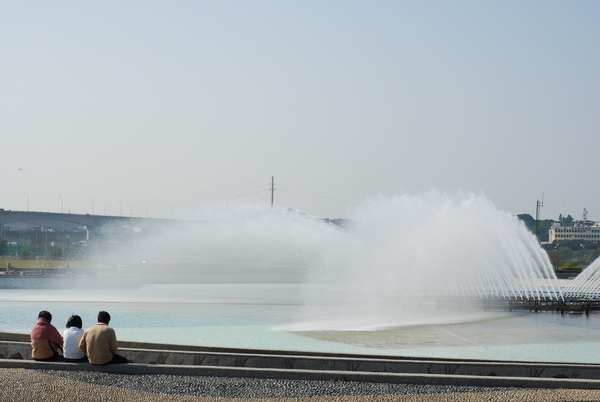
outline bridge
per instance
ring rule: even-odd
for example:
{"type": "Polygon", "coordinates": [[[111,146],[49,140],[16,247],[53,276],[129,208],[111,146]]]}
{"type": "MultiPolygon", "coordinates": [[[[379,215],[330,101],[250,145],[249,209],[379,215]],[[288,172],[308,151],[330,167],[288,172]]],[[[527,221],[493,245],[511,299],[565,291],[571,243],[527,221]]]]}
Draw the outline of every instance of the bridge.
{"type": "Polygon", "coordinates": [[[56,228],[59,223],[67,223],[87,228],[88,236],[93,236],[96,231],[101,227],[111,224],[116,224],[121,227],[126,226],[139,228],[143,230],[150,229],[158,224],[172,223],[172,220],[149,218],[96,215],[46,212],[20,211],[8,211],[0,208],[0,226],[18,222],[23,223],[51,228],[56,228]]]}

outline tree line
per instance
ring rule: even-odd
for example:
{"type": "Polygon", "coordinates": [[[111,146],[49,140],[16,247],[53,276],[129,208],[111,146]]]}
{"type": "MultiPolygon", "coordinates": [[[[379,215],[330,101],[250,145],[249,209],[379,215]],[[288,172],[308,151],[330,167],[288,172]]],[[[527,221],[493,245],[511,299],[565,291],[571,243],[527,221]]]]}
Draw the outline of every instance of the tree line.
{"type": "Polygon", "coordinates": [[[557,221],[550,219],[541,220],[537,222],[530,214],[521,214],[517,216],[533,234],[537,236],[542,248],[547,252],[551,262],[555,269],[582,269],[588,266],[600,256],[600,242],[585,240],[565,240],[549,242],[549,233],[552,226],[557,223],[561,226],[573,226],[579,223],[583,224],[583,221],[577,221],[570,215],[564,217],[560,215],[557,221]]]}

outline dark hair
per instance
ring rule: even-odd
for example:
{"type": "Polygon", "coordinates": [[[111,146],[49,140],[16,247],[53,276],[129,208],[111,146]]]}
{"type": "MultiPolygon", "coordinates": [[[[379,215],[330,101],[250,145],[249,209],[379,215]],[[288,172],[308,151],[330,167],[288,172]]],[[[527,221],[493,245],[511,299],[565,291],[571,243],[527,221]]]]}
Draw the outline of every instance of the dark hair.
{"type": "Polygon", "coordinates": [[[111,318],[109,313],[105,311],[100,311],[98,314],[98,322],[106,323],[107,324],[109,323],[111,318]]]}
{"type": "Polygon", "coordinates": [[[44,318],[51,322],[52,318],[52,317],[51,313],[45,310],[39,312],[38,318],[44,318]]]}
{"type": "Polygon", "coordinates": [[[80,329],[82,328],[82,320],[80,316],[78,315],[72,315],[68,320],[65,328],[76,327],[80,329]]]}

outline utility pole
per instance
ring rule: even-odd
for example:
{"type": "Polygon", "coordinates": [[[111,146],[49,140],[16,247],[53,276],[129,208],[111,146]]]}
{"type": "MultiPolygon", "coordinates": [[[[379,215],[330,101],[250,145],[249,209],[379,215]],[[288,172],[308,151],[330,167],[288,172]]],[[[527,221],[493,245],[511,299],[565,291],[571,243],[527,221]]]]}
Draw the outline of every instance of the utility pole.
{"type": "Polygon", "coordinates": [[[274,176],[272,176],[271,187],[271,206],[273,209],[274,201],[274,176]]]}
{"type": "Polygon", "coordinates": [[[539,241],[539,220],[541,207],[543,206],[543,195],[542,198],[542,202],[539,201],[539,198],[536,205],[536,217],[535,232],[536,236],[538,239],[539,241]]]}

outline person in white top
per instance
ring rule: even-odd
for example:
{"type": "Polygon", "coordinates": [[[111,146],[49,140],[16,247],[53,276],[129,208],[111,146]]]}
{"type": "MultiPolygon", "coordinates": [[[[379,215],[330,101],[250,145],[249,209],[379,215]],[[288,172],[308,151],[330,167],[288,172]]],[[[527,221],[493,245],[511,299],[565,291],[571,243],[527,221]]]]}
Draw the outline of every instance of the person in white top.
{"type": "Polygon", "coordinates": [[[76,315],[72,315],[68,320],[66,325],[67,329],[63,333],[64,344],[63,348],[64,360],[66,362],[87,362],[88,360],[84,353],[79,348],[79,344],[84,332],[82,329],[82,320],[80,316],[76,315]]]}

